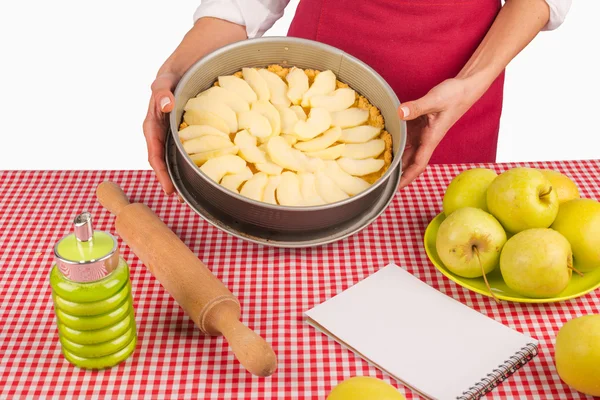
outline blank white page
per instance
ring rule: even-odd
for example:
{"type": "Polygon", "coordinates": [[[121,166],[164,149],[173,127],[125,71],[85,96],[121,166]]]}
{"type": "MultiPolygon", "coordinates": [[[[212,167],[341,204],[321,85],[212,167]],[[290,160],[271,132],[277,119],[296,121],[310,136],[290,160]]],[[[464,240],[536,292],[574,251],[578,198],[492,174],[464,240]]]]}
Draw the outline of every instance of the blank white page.
{"type": "Polygon", "coordinates": [[[455,399],[528,344],[537,344],[537,341],[506,326],[478,312],[431,287],[397,265],[390,264],[339,294],[306,312],[307,322],[401,382],[428,397],[436,399],[455,399]]]}

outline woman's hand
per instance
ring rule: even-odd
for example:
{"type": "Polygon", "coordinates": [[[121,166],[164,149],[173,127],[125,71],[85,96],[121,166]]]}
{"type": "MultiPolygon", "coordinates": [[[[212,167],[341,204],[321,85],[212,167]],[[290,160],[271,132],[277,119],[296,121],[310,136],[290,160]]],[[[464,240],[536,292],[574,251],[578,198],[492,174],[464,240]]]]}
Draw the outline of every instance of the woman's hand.
{"type": "Polygon", "coordinates": [[[172,91],[179,81],[180,77],[172,73],[161,73],[151,85],[152,93],[147,114],[143,124],[143,130],[147,145],[148,157],[148,161],[155,173],[160,184],[167,195],[171,195],[175,190],[169,175],[165,161],[165,140],[169,125],[168,120],[168,113],[172,111],[174,104],[174,97],[172,91]]]}
{"type": "Polygon", "coordinates": [[[401,188],[407,186],[425,170],[432,155],[437,146],[451,127],[471,106],[474,102],[473,96],[469,93],[466,80],[455,78],[447,80],[436,86],[420,99],[403,103],[398,110],[400,118],[407,121],[407,142],[402,158],[404,169],[400,184],[401,188]]]}
{"type": "Polygon", "coordinates": [[[402,104],[398,111],[400,118],[407,121],[408,136],[406,148],[402,158],[405,170],[401,179],[400,187],[406,187],[425,170],[434,150],[454,123],[481,97],[496,78],[514,57],[536,36],[549,20],[550,10],[546,0],[512,0],[505,2],[489,31],[467,63],[455,78],[444,81],[432,89],[422,98],[402,104]]]}
{"type": "Polygon", "coordinates": [[[216,18],[205,17],[199,19],[185,36],[176,49],[160,68],[156,78],[151,86],[152,92],[146,117],[143,123],[143,131],[147,142],[148,160],[167,196],[176,192],[168,174],[164,156],[164,148],[166,135],[169,126],[168,119],[168,113],[172,111],[174,106],[174,97],[172,92],[183,75],[191,66],[205,55],[225,45],[248,38],[246,37],[246,27],[216,18]]]}

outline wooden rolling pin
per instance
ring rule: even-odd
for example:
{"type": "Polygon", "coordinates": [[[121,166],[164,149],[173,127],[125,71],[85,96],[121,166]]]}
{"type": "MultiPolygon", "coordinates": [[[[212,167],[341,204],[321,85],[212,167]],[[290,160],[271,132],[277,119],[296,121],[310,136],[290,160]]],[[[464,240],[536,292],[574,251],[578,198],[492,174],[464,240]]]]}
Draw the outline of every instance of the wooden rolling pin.
{"type": "Polygon", "coordinates": [[[151,209],[140,203],[130,203],[122,189],[113,182],[105,181],[98,186],[96,193],[101,204],[116,216],[115,223],[116,230],[130,248],[183,309],[203,333],[215,336],[222,335],[226,338],[238,361],[251,373],[258,376],[270,376],[278,366],[276,356],[270,345],[261,337],[240,322],[241,311],[238,300],[225,286],[151,209]]]}

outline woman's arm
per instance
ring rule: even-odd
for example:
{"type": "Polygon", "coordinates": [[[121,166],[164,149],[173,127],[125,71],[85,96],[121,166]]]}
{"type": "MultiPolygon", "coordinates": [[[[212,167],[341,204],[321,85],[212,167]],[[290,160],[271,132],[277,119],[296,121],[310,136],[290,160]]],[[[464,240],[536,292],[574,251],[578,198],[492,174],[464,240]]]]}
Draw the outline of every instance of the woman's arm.
{"type": "Polygon", "coordinates": [[[169,176],[164,157],[164,145],[168,125],[167,120],[167,113],[173,110],[174,102],[173,90],[183,75],[194,63],[207,54],[225,45],[246,39],[246,31],[244,26],[219,19],[206,17],[199,19],[183,38],[180,44],[160,68],[154,81],[151,86],[152,93],[149,103],[147,114],[143,124],[143,130],[147,145],[148,161],[155,173],[160,184],[167,195],[171,195],[175,190],[169,176]]]}
{"type": "Polygon", "coordinates": [[[482,42],[458,75],[457,78],[464,80],[467,84],[467,88],[472,92],[471,97],[479,98],[516,55],[521,52],[548,23],[550,15],[550,9],[545,0],[507,0],[482,42]]]}
{"type": "Polygon", "coordinates": [[[422,173],[426,167],[433,152],[446,133],[459,118],[480,98],[513,58],[527,46],[539,32],[545,28],[550,18],[550,8],[546,0],[506,0],[490,29],[470,59],[455,78],[443,82],[419,99],[403,103],[399,109],[400,118],[409,121],[425,116],[427,121],[419,121],[421,124],[413,145],[409,145],[402,158],[406,166],[401,183],[401,187],[406,186],[422,173]]]}
{"type": "Polygon", "coordinates": [[[171,195],[175,190],[168,174],[164,158],[164,143],[168,125],[166,115],[173,110],[174,103],[173,90],[185,72],[197,61],[209,53],[228,44],[248,38],[260,36],[282,16],[290,0],[202,0],[194,15],[194,25],[184,37],[179,45],[158,71],[156,78],[151,87],[152,92],[146,117],[143,124],[143,130],[147,145],[148,160],[166,194],[171,195]]]}

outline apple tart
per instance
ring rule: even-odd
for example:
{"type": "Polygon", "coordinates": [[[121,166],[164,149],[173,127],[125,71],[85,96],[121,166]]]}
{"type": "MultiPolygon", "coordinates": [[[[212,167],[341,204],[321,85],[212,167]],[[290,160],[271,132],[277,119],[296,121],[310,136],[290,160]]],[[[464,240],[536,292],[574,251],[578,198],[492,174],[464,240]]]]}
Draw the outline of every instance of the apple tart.
{"type": "Polygon", "coordinates": [[[257,201],[288,206],[316,206],[340,201],[364,191],[379,179],[392,163],[392,137],[385,129],[384,119],[379,110],[346,84],[339,81],[333,72],[270,65],[266,68],[245,68],[231,75],[219,76],[213,86],[187,101],[184,107],[183,118],[178,133],[183,148],[197,166],[211,179],[230,190],[257,201]]]}

